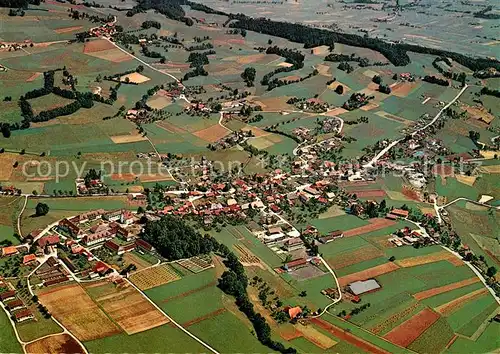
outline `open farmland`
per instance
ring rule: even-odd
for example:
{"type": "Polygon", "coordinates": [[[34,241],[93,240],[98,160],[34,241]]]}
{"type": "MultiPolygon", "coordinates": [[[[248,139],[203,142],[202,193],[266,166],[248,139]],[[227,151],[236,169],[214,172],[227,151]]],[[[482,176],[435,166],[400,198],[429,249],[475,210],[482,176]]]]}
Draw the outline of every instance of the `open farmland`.
{"type": "Polygon", "coordinates": [[[34,319],[17,324],[21,347],[6,316],[0,315],[0,352],[179,353],[231,352],[368,353],[485,353],[498,351],[498,303],[469,264],[492,284],[499,265],[499,191],[497,162],[500,104],[498,98],[498,5],[491,0],[453,2],[389,1],[342,1],[226,2],[207,0],[198,4],[180,1],[97,0],[93,3],[68,3],[51,0],[23,5],[27,0],[9,0],[11,8],[0,8],[0,149],[0,237],[0,277],[1,294],[9,286],[35,312],[34,319]],[[35,262],[48,262],[49,255],[62,261],[66,255],[73,263],[76,283],[43,287],[35,262]],[[103,231],[108,214],[98,221],[82,221],[77,215],[98,209],[125,211],[103,231]],[[182,227],[164,227],[152,236],[150,226],[170,218],[185,220],[182,227]],[[374,280],[380,287],[357,293],[352,282],[374,280]],[[84,345],[82,349],[67,333],[54,335],[57,320],[84,345]],[[54,238],[21,238],[47,228],[45,235],[64,235],[57,243],[54,238]],[[70,216],[76,227],[46,227],[70,216]],[[30,294],[29,285],[53,318],[42,319],[45,311],[30,294]],[[408,217],[391,217],[392,208],[408,210],[408,217]],[[81,196],[101,183],[105,185],[93,196],[81,196]],[[242,13],[257,17],[231,16],[227,13],[242,13]],[[267,18],[290,22],[272,24],[267,18]],[[112,266],[105,271],[98,260],[112,266]],[[74,183],[83,177],[85,187],[74,183]]]}
{"type": "MultiPolygon", "coordinates": [[[[141,293],[131,286],[121,288],[117,286],[113,292],[106,293],[99,296],[94,299],[110,318],[122,328],[129,335],[148,330],[165,324],[169,322],[167,318],[150,303],[141,293]]],[[[106,288],[106,282],[101,285],[106,288]]],[[[98,292],[98,289],[93,290],[98,292]]]]}
{"type": "Polygon", "coordinates": [[[56,319],[60,320],[63,325],[67,328],[79,339],[83,341],[91,340],[110,336],[119,333],[120,329],[116,326],[87,294],[81,286],[76,284],[72,284],[53,288],[43,291],[38,294],[39,299],[49,310],[56,319]],[[72,302],[75,306],[67,306],[72,302]]]}
{"type": "Polygon", "coordinates": [[[77,353],[81,354],[85,353],[84,349],[72,338],[67,334],[62,334],[60,335],[52,336],[43,338],[31,343],[26,346],[26,352],[37,354],[38,353],[42,354],[45,353],[77,353]]]}

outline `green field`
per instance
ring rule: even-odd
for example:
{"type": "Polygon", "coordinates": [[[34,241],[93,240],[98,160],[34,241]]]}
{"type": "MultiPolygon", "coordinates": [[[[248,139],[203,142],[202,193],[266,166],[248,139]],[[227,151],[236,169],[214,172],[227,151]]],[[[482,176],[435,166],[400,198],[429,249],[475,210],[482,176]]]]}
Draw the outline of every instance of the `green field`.
{"type": "Polygon", "coordinates": [[[167,324],[146,331],[131,335],[123,334],[116,335],[84,343],[85,347],[92,353],[109,353],[138,352],[144,352],[145,348],[167,348],[172,352],[203,352],[207,349],[200,344],[178,329],[167,324]]]}

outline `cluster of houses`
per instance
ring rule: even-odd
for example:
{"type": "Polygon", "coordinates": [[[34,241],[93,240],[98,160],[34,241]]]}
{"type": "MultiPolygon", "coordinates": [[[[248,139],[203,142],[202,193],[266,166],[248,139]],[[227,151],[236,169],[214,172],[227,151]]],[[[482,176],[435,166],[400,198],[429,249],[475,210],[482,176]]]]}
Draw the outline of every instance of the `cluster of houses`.
{"type": "MultiPolygon", "coordinates": [[[[30,40],[25,40],[24,42],[20,43],[4,43],[0,42],[0,50],[16,51],[21,50],[30,46],[32,47],[34,45],[32,41],[30,40]]],[[[0,71],[6,71],[5,67],[4,67],[0,65],[0,71]]]]}
{"type": "Polygon", "coordinates": [[[18,323],[34,319],[34,315],[31,310],[27,308],[23,301],[17,297],[15,290],[11,290],[7,288],[4,288],[3,284],[0,280],[0,301],[2,302],[6,309],[18,323]],[[1,289],[5,289],[2,292],[1,289]]]}
{"type": "Polygon", "coordinates": [[[107,187],[101,179],[94,179],[87,181],[84,180],[86,179],[76,179],[75,184],[76,182],[76,189],[78,194],[83,195],[101,194],[106,192],[107,188],[107,187]]]}
{"type": "Polygon", "coordinates": [[[408,227],[404,227],[406,228],[401,229],[391,235],[388,240],[389,241],[398,247],[404,246],[413,245],[417,243],[421,245],[427,245],[436,244],[437,242],[430,236],[421,232],[420,230],[412,230],[408,227]]]}
{"type": "Polygon", "coordinates": [[[91,28],[88,33],[92,36],[97,37],[105,36],[103,37],[110,37],[116,33],[115,23],[113,21],[104,24],[98,27],[91,28]]]}
{"type": "Polygon", "coordinates": [[[232,133],[222,138],[211,144],[209,144],[208,148],[214,151],[228,149],[244,142],[249,138],[253,136],[252,130],[239,130],[232,133]]]}

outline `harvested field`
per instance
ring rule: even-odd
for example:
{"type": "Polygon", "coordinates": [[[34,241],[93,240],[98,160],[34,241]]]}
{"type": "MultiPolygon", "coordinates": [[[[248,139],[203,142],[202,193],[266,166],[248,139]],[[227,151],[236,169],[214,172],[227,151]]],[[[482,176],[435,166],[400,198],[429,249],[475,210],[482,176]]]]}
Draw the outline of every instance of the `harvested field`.
{"type": "Polygon", "coordinates": [[[281,78],[282,81],[297,81],[301,79],[301,77],[297,75],[292,75],[288,76],[281,78]]]}
{"type": "Polygon", "coordinates": [[[125,135],[111,136],[110,138],[115,144],[119,144],[136,142],[143,141],[147,140],[148,139],[140,134],[131,134],[129,135],[125,135]]]}
{"type": "Polygon", "coordinates": [[[448,316],[455,312],[461,308],[469,302],[474,300],[488,293],[488,289],[482,288],[462,296],[440,306],[435,309],[438,313],[444,316],[448,316]]]}
{"type": "Polygon", "coordinates": [[[496,174],[500,173],[500,165],[492,165],[490,166],[483,166],[482,165],[481,170],[487,171],[485,172],[496,174]]]}
{"type": "Polygon", "coordinates": [[[319,331],[311,325],[307,325],[305,326],[301,325],[297,325],[299,332],[301,332],[305,338],[318,347],[324,350],[332,347],[337,344],[337,342],[319,331]]]}
{"type": "Polygon", "coordinates": [[[434,288],[417,293],[413,295],[414,298],[420,301],[446,292],[460,288],[479,282],[479,278],[474,277],[469,279],[468,279],[457,282],[443,286],[434,288]]]}
{"type": "Polygon", "coordinates": [[[310,321],[317,325],[321,328],[327,331],[335,336],[335,337],[345,341],[359,348],[364,352],[375,354],[389,354],[389,352],[350,333],[326,321],[319,318],[315,318],[310,321]]]}
{"type": "Polygon", "coordinates": [[[156,125],[161,128],[171,133],[187,133],[188,131],[181,128],[169,122],[165,121],[160,121],[162,122],[156,122],[156,125]]]}
{"type": "Polygon", "coordinates": [[[283,67],[292,67],[293,65],[293,64],[286,62],[282,62],[278,64],[278,66],[283,67]]]}
{"type": "Polygon", "coordinates": [[[139,84],[146,82],[150,80],[150,78],[139,73],[135,72],[134,73],[128,74],[120,77],[120,81],[122,82],[126,82],[128,78],[129,82],[139,84]]]}
{"type": "Polygon", "coordinates": [[[276,97],[262,98],[257,101],[254,102],[262,107],[263,111],[278,111],[289,110],[291,106],[286,103],[289,98],[289,96],[279,96],[281,97],[276,97]]]}
{"type": "Polygon", "coordinates": [[[264,131],[264,130],[257,127],[251,126],[249,125],[241,129],[243,131],[250,131],[253,133],[254,137],[260,137],[265,136],[271,134],[268,132],[264,131]]]}
{"type": "Polygon", "coordinates": [[[327,259],[329,265],[334,269],[341,269],[358,263],[379,257],[383,256],[383,252],[373,246],[369,245],[364,247],[359,248],[352,252],[343,253],[332,258],[327,259]]]}
{"type": "Polygon", "coordinates": [[[99,40],[93,40],[85,43],[83,52],[86,54],[91,53],[108,50],[110,49],[114,49],[115,47],[113,44],[106,40],[102,39],[97,39],[99,40]]]}
{"type": "Polygon", "coordinates": [[[420,306],[419,302],[415,302],[415,303],[401,311],[394,314],[389,317],[382,322],[378,324],[370,329],[371,332],[378,335],[379,334],[385,330],[392,327],[392,325],[410,314],[414,311],[415,311],[418,306],[420,306]]]}
{"type": "Polygon", "coordinates": [[[364,280],[376,277],[399,269],[398,265],[392,262],[390,262],[377,266],[358,272],[341,277],[338,279],[341,286],[344,286],[353,282],[360,280],[364,280]]]}
{"type": "Polygon", "coordinates": [[[315,47],[311,50],[313,55],[325,55],[329,53],[330,52],[329,47],[329,46],[324,45],[322,46],[315,47]]]}
{"type": "Polygon", "coordinates": [[[375,114],[383,118],[394,121],[399,122],[405,124],[411,124],[412,122],[405,119],[391,114],[384,111],[379,111],[375,113],[375,114]]]}
{"type": "Polygon", "coordinates": [[[85,353],[85,350],[81,347],[79,343],[73,339],[70,335],[66,334],[57,335],[46,337],[31,343],[26,346],[26,352],[35,354],[50,353],[56,354],[61,353],[85,353]]]}
{"type": "Polygon", "coordinates": [[[71,284],[61,287],[55,287],[48,291],[42,292],[38,294],[41,303],[46,306],[52,315],[57,319],[81,341],[87,341],[105,337],[120,333],[120,330],[90,298],[80,285],[75,284],[71,284]]]}
{"type": "Polygon", "coordinates": [[[145,174],[140,177],[141,182],[152,182],[171,181],[172,179],[170,175],[168,175],[168,176],[164,174],[156,174],[150,173],[152,174],[147,173],[149,174],[145,174]]]}
{"type": "Polygon", "coordinates": [[[230,130],[218,124],[217,124],[208,128],[197,131],[192,134],[210,143],[215,142],[230,133],[230,130]]]}
{"type": "Polygon", "coordinates": [[[82,26],[70,26],[72,27],[67,27],[55,29],[54,31],[59,34],[69,33],[70,32],[74,32],[82,29],[84,27],[82,26]]]}
{"type": "Polygon", "coordinates": [[[123,259],[126,264],[132,264],[136,265],[137,269],[141,270],[150,266],[152,265],[146,261],[132,252],[128,252],[123,255],[123,259]]]}
{"type": "Polygon", "coordinates": [[[183,327],[185,328],[203,321],[214,317],[219,315],[227,311],[226,308],[220,308],[203,316],[196,318],[182,324],[183,327]]]}
{"type": "Polygon", "coordinates": [[[402,267],[411,267],[426,264],[433,263],[445,260],[457,266],[462,266],[463,262],[451,253],[444,250],[439,252],[420,256],[412,257],[401,260],[396,261],[397,264],[402,267]]]}
{"type": "Polygon", "coordinates": [[[337,116],[344,113],[349,112],[345,109],[340,107],[337,107],[332,110],[328,111],[325,115],[330,116],[330,117],[337,116]]]}
{"type": "Polygon", "coordinates": [[[35,72],[34,74],[27,79],[26,78],[26,82],[31,82],[35,80],[43,74],[40,72],[35,72]]]}
{"type": "Polygon", "coordinates": [[[410,92],[414,89],[419,86],[419,83],[413,82],[398,82],[391,86],[392,94],[398,97],[407,97],[410,92]]]}
{"type": "Polygon", "coordinates": [[[405,347],[409,346],[415,340],[426,330],[435,322],[439,319],[440,315],[436,313],[429,309],[424,309],[413,317],[392,330],[383,337],[395,344],[405,347]]]}
{"type": "Polygon", "coordinates": [[[385,191],[380,189],[376,189],[374,190],[359,190],[349,191],[350,194],[355,194],[359,198],[372,198],[385,197],[386,195],[385,191]]]}
{"type": "Polygon", "coordinates": [[[359,108],[364,111],[369,111],[379,107],[379,104],[375,102],[371,102],[359,108]]]}
{"type": "Polygon", "coordinates": [[[245,247],[241,245],[237,244],[236,244],[232,246],[236,249],[240,263],[241,261],[243,265],[251,265],[255,264],[256,265],[260,265],[260,261],[259,258],[254,255],[245,247]]]}
{"type": "Polygon", "coordinates": [[[147,105],[152,108],[155,109],[162,109],[169,105],[172,101],[169,97],[160,96],[156,96],[151,99],[152,100],[147,101],[147,105]]]}
{"type": "Polygon", "coordinates": [[[169,322],[169,320],[139,292],[131,286],[124,288],[116,287],[114,293],[108,294],[96,299],[97,302],[112,319],[129,335],[160,326],[169,322]]]}
{"type": "Polygon", "coordinates": [[[264,57],[265,59],[266,54],[262,53],[258,53],[260,54],[254,54],[245,56],[241,56],[237,58],[236,62],[244,65],[254,63],[263,59],[264,57]]]}
{"type": "Polygon", "coordinates": [[[141,290],[145,290],[165,284],[176,280],[180,279],[179,275],[168,265],[164,264],[159,266],[153,267],[140,271],[134,273],[130,276],[130,280],[141,290]]]}
{"type": "Polygon", "coordinates": [[[374,218],[369,220],[370,224],[345,231],[344,232],[344,237],[350,237],[360,235],[378,230],[386,228],[395,224],[397,223],[395,221],[383,218],[374,218]]]}
{"type": "Polygon", "coordinates": [[[113,48],[111,49],[94,52],[85,53],[85,54],[101,59],[113,62],[114,63],[119,63],[132,60],[133,58],[129,55],[123,52],[117,48],[113,48]]]}
{"type": "Polygon", "coordinates": [[[303,337],[303,334],[295,328],[294,326],[292,330],[283,330],[279,329],[279,333],[280,337],[286,341],[290,341],[297,338],[303,337]]]}

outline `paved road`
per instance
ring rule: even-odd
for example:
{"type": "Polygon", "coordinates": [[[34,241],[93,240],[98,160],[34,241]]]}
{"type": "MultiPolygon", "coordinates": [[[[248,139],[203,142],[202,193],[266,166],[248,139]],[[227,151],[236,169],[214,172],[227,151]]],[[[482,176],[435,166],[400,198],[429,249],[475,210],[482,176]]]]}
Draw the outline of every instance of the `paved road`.
{"type": "Polygon", "coordinates": [[[342,300],[342,293],[340,285],[336,276],[333,270],[325,260],[320,256],[318,256],[318,257],[332,275],[335,281],[339,295],[338,299],[333,300],[333,302],[326,306],[321,313],[315,316],[311,316],[314,318],[319,317],[325,314],[328,310],[328,309],[342,300]]]}

